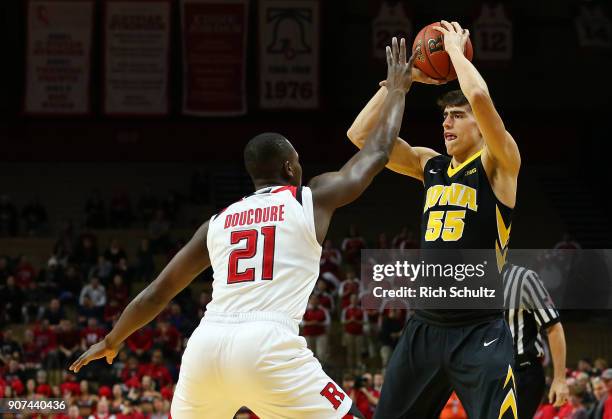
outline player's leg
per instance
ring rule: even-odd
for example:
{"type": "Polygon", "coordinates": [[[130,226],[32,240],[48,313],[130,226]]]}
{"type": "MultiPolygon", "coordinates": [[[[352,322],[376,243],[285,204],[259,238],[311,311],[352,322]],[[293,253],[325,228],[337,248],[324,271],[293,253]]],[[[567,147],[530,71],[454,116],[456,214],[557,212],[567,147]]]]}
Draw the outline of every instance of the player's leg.
{"type": "Polygon", "coordinates": [[[514,370],[516,380],[518,399],[518,406],[519,418],[532,418],[534,415],[544,395],[546,386],[545,381],[545,375],[542,366],[538,360],[534,360],[532,365],[531,365],[514,370]]]}
{"type": "Polygon", "coordinates": [[[507,325],[503,318],[475,326],[454,328],[449,336],[450,350],[444,364],[449,372],[450,380],[470,419],[489,419],[493,418],[508,419],[518,417],[517,403],[516,382],[513,369],[513,356],[512,337],[507,325]]]}
{"type": "Polygon", "coordinates": [[[415,319],[410,319],[390,359],[386,369],[384,384],[381,390],[381,396],[374,417],[378,419],[397,419],[404,418],[437,419],[452,390],[445,372],[442,366],[446,329],[434,327],[415,319]]]}
{"type": "Polygon", "coordinates": [[[232,401],[224,390],[224,384],[217,379],[222,376],[220,372],[220,364],[222,337],[227,330],[219,325],[209,324],[202,322],[196,329],[190,338],[182,358],[181,366],[178,380],[171,405],[171,414],[174,419],[197,419],[205,417],[224,419],[231,419],[242,405],[232,401]]]}
{"type": "MultiPolygon", "coordinates": [[[[281,325],[266,323],[265,326],[249,325],[249,329],[258,333],[249,340],[249,347],[258,347],[258,358],[253,362],[254,374],[242,384],[250,389],[248,400],[244,403],[259,416],[268,419],[284,418],[301,419],[341,419],[348,413],[352,404],[350,397],[324,372],[320,364],[306,345],[305,339],[281,325]]],[[[245,343],[250,336],[244,335],[245,343]]]]}

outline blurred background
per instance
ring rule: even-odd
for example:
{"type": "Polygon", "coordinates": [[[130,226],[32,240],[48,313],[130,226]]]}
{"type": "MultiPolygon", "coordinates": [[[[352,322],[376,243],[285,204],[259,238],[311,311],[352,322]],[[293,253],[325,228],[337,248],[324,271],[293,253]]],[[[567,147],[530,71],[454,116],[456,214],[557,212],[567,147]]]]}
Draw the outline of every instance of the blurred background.
{"type": "MultiPolygon", "coordinates": [[[[355,151],[345,132],[385,76],[384,48],[392,36],[405,36],[410,44],[420,28],[438,19],[456,20],[471,31],[475,64],[483,75],[507,127],[519,144],[523,161],[512,231],[511,248],[611,248],[609,184],[610,102],[609,69],[612,63],[612,15],[608,1],[577,1],[267,0],[125,0],[0,1],[0,35],[4,41],[0,81],[0,337],[0,391],[27,394],[29,381],[49,383],[49,391],[65,391],[60,385],[84,378],[89,389],[70,389],[72,395],[80,394],[80,414],[86,416],[100,390],[122,382],[123,399],[131,388],[134,411],[162,412],[169,401],[183,345],[203,313],[211,291],[211,272],[205,272],[151,327],[135,337],[112,372],[71,377],[65,370],[68,361],[104,334],[129,299],[143,288],[179,249],[203,221],[253,189],[242,164],[242,150],[248,139],[263,131],[278,131],[290,139],[300,154],[306,180],[324,171],[338,169],[355,151]],[[142,383],[153,374],[153,384],[142,383]],[[16,376],[23,386],[11,384],[16,376]]],[[[357,202],[336,212],[322,260],[322,277],[317,292],[329,314],[326,368],[340,383],[344,374],[376,373],[384,367],[376,313],[364,331],[347,331],[340,319],[359,287],[351,281],[358,273],[360,248],[416,247],[423,188],[413,180],[385,170],[357,202]],[[349,351],[344,335],[364,333],[362,345],[349,351]]],[[[445,91],[458,88],[457,81],[441,86],[414,85],[409,93],[401,136],[411,143],[444,151],[441,114],[434,101],[445,91]]],[[[568,366],[577,371],[579,359],[612,359],[612,340],[610,312],[563,312],[568,340],[568,366]]],[[[121,404],[109,396],[112,409],[121,404]]]]}

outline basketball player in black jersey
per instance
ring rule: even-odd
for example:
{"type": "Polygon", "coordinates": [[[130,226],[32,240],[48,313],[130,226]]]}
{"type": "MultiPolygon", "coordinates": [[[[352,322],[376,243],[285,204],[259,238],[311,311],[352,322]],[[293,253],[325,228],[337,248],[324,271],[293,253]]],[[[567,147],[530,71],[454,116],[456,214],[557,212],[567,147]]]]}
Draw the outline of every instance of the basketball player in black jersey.
{"type": "MultiPolygon", "coordinates": [[[[506,130],[503,122],[494,105],[485,82],[473,64],[464,57],[463,52],[469,33],[457,23],[442,21],[438,29],[444,38],[444,44],[456,71],[461,90],[448,92],[438,102],[443,111],[443,133],[447,156],[428,148],[412,146],[398,138],[387,168],[419,180],[425,186],[425,201],[421,232],[421,247],[425,249],[495,249],[503,262],[509,239],[511,215],[515,202],[520,159],[518,148],[513,138],[506,130]],[[455,188],[456,193],[443,193],[449,188],[455,188]]],[[[375,417],[379,419],[407,418],[422,419],[438,418],[441,410],[453,390],[457,393],[470,419],[517,418],[515,378],[512,371],[513,359],[512,336],[500,310],[418,310],[408,323],[388,365],[385,379],[375,417]]],[[[351,141],[359,147],[378,121],[387,92],[383,86],[361,112],[347,133],[351,141]]],[[[432,83],[419,71],[413,68],[413,80],[432,83]]]]}

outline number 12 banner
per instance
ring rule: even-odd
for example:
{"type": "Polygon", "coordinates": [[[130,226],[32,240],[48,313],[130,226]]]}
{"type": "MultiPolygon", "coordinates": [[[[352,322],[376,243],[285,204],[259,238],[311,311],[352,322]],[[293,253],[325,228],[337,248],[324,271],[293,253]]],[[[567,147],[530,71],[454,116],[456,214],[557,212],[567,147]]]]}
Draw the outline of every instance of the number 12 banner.
{"type": "Polygon", "coordinates": [[[319,101],[319,0],[260,0],[259,5],[260,38],[259,43],[260,108],[265,109],[309,109],[318,108],[319,101]]]}

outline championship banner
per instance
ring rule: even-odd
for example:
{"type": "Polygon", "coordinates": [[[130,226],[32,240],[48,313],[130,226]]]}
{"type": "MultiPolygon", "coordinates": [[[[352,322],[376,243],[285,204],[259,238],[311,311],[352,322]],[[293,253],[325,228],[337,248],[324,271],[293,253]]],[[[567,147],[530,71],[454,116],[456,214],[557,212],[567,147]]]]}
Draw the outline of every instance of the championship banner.
{"type": "Polygon", "coordinates": [[[411,47],[413,38],[413,25],[410,17],[403,2],[395,1],[382,0],[377,6],[372,23],[372,57],[378,60],[386,62],[386,46],[390,45],[393,37],[401,38],[405,38],[408,46],[411,47]]]}
{"type": "Polygon", "coordinates": [[[182,0],[181,11],[183,46],[183,113],[188,115],[207,116],[241,115],[246,113],[246,54],[248,19],[248,0],[182,0]]]}
{"type": "Polygon", "coordinates": [[[506,11],[502,3],[482,3],[479,14],[473,24],[474,55],[480,62],[495,62],[499,64],[507,64],[511,61],[513,53],[513,23],[507,15],[506,11]]]}
{"type": "Polygon", "coordinates": [[[312,109],[319,106],[319,2],[315,0],[260,0],[259,5],[260,39],[259,43],[260,107],[264,109],[312,109]]]}
{"type": "Polygon", "coordinates": [[[169,69],[171,4],[169,0],[107,0],[104,5],[104,112],[108,115],[141,115],[145,116],[164,115],[168,114],[168,79],[169,69]]]}
{"type": "Polygon", "coordinates": [[[77,115],[88,114],[90,110],[90,92],[91,46],[93,22],[93,1],[48,1],[30,0],[27,5],[26,85],[25,90],[25,112],[29,114],[50,115],[77,115]]]}

